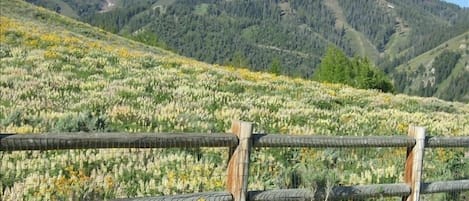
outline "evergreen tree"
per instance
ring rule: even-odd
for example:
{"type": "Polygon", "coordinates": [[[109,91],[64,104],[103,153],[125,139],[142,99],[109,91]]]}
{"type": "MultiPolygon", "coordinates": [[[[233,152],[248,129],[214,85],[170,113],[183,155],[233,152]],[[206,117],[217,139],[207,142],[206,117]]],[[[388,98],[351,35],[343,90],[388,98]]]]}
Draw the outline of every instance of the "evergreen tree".
{"type": "Polygon", "coordinates": [[[386,92],[393,92],[394,88],[391,82],[382,71],[373,65],[368,58],[355,57],[351,60],[338,48],[330,46],[327,51],[321,62],[320,66],[314,76],[314,80],[325,82],[346,84],[354,87],[366,89],[377,89],[386,92]]]}
{"type": "Polygon", "coordinates": [[[374,66],[370,60],[366,58],[355,57],[352,63],[356,65],[353,68],[356,74],[351,74],[350,77],[356,81],[351,85],[359,88],[372,89],[378,89],[385,92],[390,92],[394,91],[394,87],[389,79],[384,73],[384,72],[374,66]]]}
{"type": "Polygon", "coordinates": [[[335,83],[342,83],[347,82],[346,68],[350,66],[350,61],[345,54],[341,50],[334,46],[329,46],[324,56],[321,60],[320,66],[315,73],[313,78],[318,81],[328,82],[335,83]]]}
{"type": "Polygon", "coordinates": [[[278,57],[275,57],[272,61],[270,65],[270,67],[269,72],[274,74],[279,75],[283,72],[281,72],[282,66],[281,68],[281,63],[278,57]]]}
{"type": "Polygon", "coordinates": [[[230,65],[236,67],[248,67],[248,62],[245,56],[240,51],[236,51],[233,55],[231,60],[230,65]]]}
{"type": "Polygon", "coordinates": [[[444,81],[451,73],[456,66],[461,56],[461,54],[457,52],[446,50],[436,57],[432,65],[433,69],[435,69],[435,82],[438,84],[444,81]]]}

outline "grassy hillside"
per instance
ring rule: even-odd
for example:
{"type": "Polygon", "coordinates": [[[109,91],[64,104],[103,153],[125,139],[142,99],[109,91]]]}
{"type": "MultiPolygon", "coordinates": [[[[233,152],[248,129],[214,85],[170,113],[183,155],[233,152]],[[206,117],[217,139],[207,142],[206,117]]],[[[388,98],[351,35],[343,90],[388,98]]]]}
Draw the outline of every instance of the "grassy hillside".
{"type": "Polygon", "coordinates": [[[465,53],[468,48],[469,38],[468,40],[469,35],[469,31],[466,32],[443,43],[437,47],[424,53],[408,62],[408,64],[406,65],[402,65],[398,67],[398,70],[416,71],[419,65],[422,64],[425,66],[429,66],[434,58],[445,50],[460,51],[462,52],[460,53],[465,53]]]}
{"type": "MultiPolygon", "coordinates": [[[[116,0],[114,9],[103,12],[98,5],[106,5],[106,1],[91,0],[87,1],[75,1],[75,10],[81,9],[80,19],[107,30],[155,45],[171,49],[183,55],[211,63],[226,64],[237,64],[232,61],[242,57],[244,66],[256,70],[268,70],[273,60],[280,60],[283,74],[307,77],[311,77],[320,61],[319,59],[324,53],[323,49],[330,44],[334,44],[346,51],[350,56],[359,55],[368,57],[390,72],[397,66],[457,35],[468,29],[469,12],[454,5],[437,0],[422,1],[390,0],[371,1],[365,0],[350,1],[342,0],[323,0],[311,2],[302,0],[290,1],[270,1],[266,0],[244,1],[222,1],[206,0],[202,1],[146,0],[134,0],[131,4],[116,0]],[[177,23],[183,26],[172,26],[177,23]]],[[[27,0],[54,10],[57,6],[51,6],[51,0],[27,0]]]]}
{"type": "Polygon", "coordinates": [[[464,79],[469,73],[469,31],[447,41],[435,48],[421,55],[398,67],[394,77],[398,80],[398,77],[404,75],[405,80],[399,82],[408,82],[402,90],[401,90],[409,94],[422,95],[424,94],[419,94],[428,84],[432,89],[432,93],[424,95],[428,96],[434,96],[450,100],[462,101],[466,102],[469,101],[469,90],[460,90],[454,91],[455,85],[459,85],[459,88],[467,88],[465,85],[464,79]],[[435,71],[435,65],[437,58],[445,52],[450,52],[459,55],[458,59],[455,63],[447,62],[444,66],[448,72],[444,79],[440,81],[435,81],[435,77],[439,74],[435,71]]]}
{"type": "MultiPolygon", "coordinates": [[[[122,38],[18,0],[0,0],[0,132],[29,133],[68,131],[177,132],[223,132],[228,130],[232,118],[255,122],[257,132],[323,135],[406,135],[408,125],[414,124],[426,127],[430,135],[459,136],[469,134],[469,105],[442,101],[434,98],[421,98],[380,93],[376,91],[358,90],[337,84],[326,84],[240,69],[206,64],[122,38]]],[[[226,150],[208,149],[195,150],[125,149],[99,150],[0,152],[0,196],[6,200],[52,200],[81,199],[87,200],[224,190],[226,150]],[[200,152],[203,157],[199,159],[194,152],[200,152]]],[[[405,153],[405,149],[380,149],[369,153],[365,151],[290,149],[283,152],[265,149],[254,156],[250,189],[266,189],[292,187],[292,182],[280,180],[290,176],[293,170],[292,157],[303,164],[300,174],[316,178],[335,176],[330,182],[347,185],[402,181],[402,166],[405,153]],[[342,165],[330,168],[326,161],[332,161],[335,156],[342,165]],[[382,151],[390,151],[396,158],[391,159],[382,151]],[[370,156],[377,159],[368,160],[370,156]]],[[[448,160],[466,169],[461,149],[452,152],[441,150],[429,151],[426,157],[434,157],[426,166],[427,179],[465,178],[468,172],[456,174],[446,165],[448,160]]],[[[310,187],[314,184],[304,183],[297,187],[310,187]]]]}
{"type": "Polygon", "coordinates": [[[347,23],[347,20],[342,9],[342,8],[337,0],[324,1],[324,4],[334,12],[336,20],[335,26],[339,29],[343,27],[345,28],[346,39],[351,40],[351,46],[353,47],[355,55],[364,57],[368,57],[375,61],[378,59],[378,55],[379,53],[374,45],[360,32],[354,29],[351,25],[347,23]]]}

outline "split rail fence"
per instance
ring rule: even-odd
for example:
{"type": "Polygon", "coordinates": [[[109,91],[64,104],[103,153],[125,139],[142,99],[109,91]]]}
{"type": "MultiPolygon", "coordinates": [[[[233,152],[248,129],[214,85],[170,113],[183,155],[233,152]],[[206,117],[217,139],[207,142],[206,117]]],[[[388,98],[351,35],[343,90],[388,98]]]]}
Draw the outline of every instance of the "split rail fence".
{"type": "Polygon", "coordinates": [[[425,129],[421,127],[409,126],[408,136],[372,136],[360,137],[338,136],[334,137],[328,136],[264,134],[253,134],[253,124],[248,122],[234,121],[230,133],[209,134],[197,133],[105,133],[72,133],[24,134],[20,135],[8,134],[0,134],[0,151],[39,150],[74,149],[117,148],[170,148],[177,147],[181,148],[196,147],[229,147],[229,157],[226,182],[226,192],[209,192],[170,196],[121,199],[120,200],[148,201],[153,200],[199,200],[244,201],[248,200],[255,201],[278,201],[323,200],[327,197],[328,200],[337,200],[350,198],[389,197],[400,197],[406,201],[418,201],[421,194],[469,191],[469,179],[423,183],[422,179],[424,148],[469,147],[469,136],[457,137],[431,137],[425,135],[425,129]],[[368,147],[407,147],[407,157],[404,166],[404,183],[364,185],[352,186],[336,186],[331,188],[329,192],[321,191],[312,192],[304,189],[285,189],[258,191],[248,191],[249,158],[253,147],[296,147],[311,148],[340,147],[345,148],[368,147]]]}

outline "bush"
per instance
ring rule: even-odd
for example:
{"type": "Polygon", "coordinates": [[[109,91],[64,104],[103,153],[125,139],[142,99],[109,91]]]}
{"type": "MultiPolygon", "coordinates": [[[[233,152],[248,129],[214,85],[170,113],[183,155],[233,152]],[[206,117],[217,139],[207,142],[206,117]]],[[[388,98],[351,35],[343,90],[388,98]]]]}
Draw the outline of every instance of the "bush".
{"type": "Polygon", "coordinates": [[[103,132],[111,130],[108,127],[107,118],[103,116],[95,116],[89,112],[84,112],[77,115],[71,114],[67,115],[62,118],[60,118],[54,126],[52,130],[56,132],[82,132],[101,131],[103,132]]]}
{"type": "Polygon", "coordinates": [[[10,47],[2,44],[0,44],[0,58],[10,57],[12,56],[11,53],[10,47]]]}
{"type": "Polygon", "coordinates": [[[14,126],[18,126],[22,125],[24,120],[23,115],[24,112],[21,110],[17,109],[13,111],[1,122],[3,126],[14,125],[14,126]]]}

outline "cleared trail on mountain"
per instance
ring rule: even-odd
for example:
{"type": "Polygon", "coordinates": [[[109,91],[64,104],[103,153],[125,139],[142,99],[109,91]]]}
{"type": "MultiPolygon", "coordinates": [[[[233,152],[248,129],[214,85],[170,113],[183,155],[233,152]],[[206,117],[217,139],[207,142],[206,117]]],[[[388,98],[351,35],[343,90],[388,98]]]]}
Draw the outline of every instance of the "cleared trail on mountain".
{"type": "Polygon", "coordinates": [[[370,57],[374,60],[378,58],[378,52],[372,43],[368,40],[366,38],[363,34],[355,29],[349,24],[347,22],[346,17],[345,17],[338,1],[336,0],[328,0],[330,1],[325,1],[325,5],[334,12],[336,19],[336,28],[339,29],[345,28],[347,34],[351,37],[355,39],[356,43],[357,50],[356,52],[361,56],[371,55],[370,57]]]}

